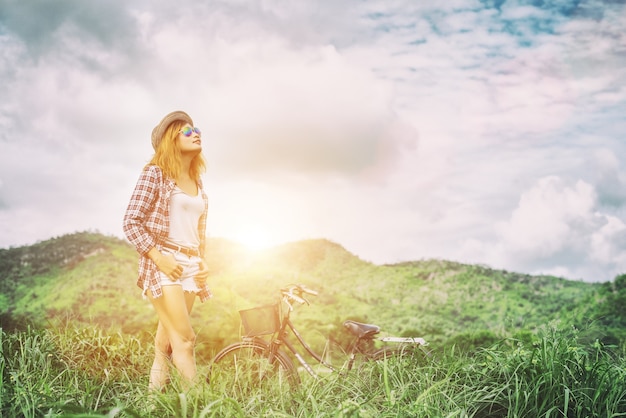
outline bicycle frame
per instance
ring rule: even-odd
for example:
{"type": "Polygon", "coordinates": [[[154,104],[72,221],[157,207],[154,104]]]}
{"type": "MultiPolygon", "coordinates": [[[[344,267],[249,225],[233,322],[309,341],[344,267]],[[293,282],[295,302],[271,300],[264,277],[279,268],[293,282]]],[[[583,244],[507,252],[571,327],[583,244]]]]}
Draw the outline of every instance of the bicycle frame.
{"type": "MultiPolygon", "coordinates": [[[[269,346],[271,355],[281,348],[282,344],[288,349],[307,372],[308,374],[317,379],[319,376],[296,347],[289,339],[289,330],[297,341],[311,357],[312,357],[321,365],[333,372],[339,371],[336,367],[328,363],[308,345],[291,320],[290,315],[293,307],[287,301],[286,303],[289,307],[287,314],[282,318],[280,328],[270,342],[269,346]]],[[[420,342],[412,338],[390,337],[384,337],[379,339],[371,338],[360,338],[356,335],[353,341],[349,344],[350,350],[347,354],[348,358],[348,371],[352,368],[357,354],[361,354],[371,359],[370,353],[360,350],[359,343],[362,340],[377,340],[386,342],[407,343],[411,343],[420,342]]]]}
{"type": "MultiPolygon", "coordinates": [[[[302,336],[296,328],[290,319],[290,315],[293,307],[284,296],[283,301],[288,307],[287,313],[280,319],[280,325],[279,329],[272,337],[269,343],[270,357],[274,355],[283,345],[288,349],[307,372],[310,375],[316,379],[320,376],[314,371],[312,367],[289,339],[288,336],[290,331],[297,341],[311,357],[312,357],[320,364],[333,372],[338,372],[337,368],[328,363],[308,345],[302,336]]],[[[251,337],[253,339],[259,337],[251,337]]]]}
{"type": "Polygon", "coordinates": [[[293,334],[298,342],[305,350],[311,356],[320,364],[334,372],[338,371],[335,367],[329,364],[309,346],[295,327],[288,316],[282,321],[279,337],[273,339],[270,345],[271,349],[277,349],[283,344],[294,356],[310,375],[315,378],[319,377],[312,367],[298,351],[288,338],[288,329],[293,334]]]}

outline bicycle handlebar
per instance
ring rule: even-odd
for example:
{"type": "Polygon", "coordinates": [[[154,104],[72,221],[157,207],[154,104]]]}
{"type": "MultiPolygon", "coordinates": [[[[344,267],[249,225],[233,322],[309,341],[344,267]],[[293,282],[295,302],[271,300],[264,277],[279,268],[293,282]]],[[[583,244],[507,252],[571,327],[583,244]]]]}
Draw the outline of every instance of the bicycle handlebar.
{"type": "Polygon", "coordinates": [[[301,304],[309,304],[309,301],[302,295],[305,294],[316,296],[319,294],[317,291],[308,288],[304,285],[300,284],[293,284],[295,285],[290,285],[280,290],[282,297],[288,302],[293,301],[297,302],[301,304]]]}
{"type": "Polygon", "coordinates": [[[320,293],[316,291],[306,287],[306,286],[301,284],[297,287],[304,293],[306,293],[311,295],[316,296],[320,293]]]}

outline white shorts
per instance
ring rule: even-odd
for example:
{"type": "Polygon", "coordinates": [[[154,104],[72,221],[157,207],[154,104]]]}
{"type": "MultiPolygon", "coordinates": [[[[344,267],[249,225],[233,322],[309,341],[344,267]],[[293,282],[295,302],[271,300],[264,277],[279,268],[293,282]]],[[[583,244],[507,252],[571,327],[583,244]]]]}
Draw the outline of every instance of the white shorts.
{"type": "Polygon", "coordinates": [[[166,275],[163,272],[159,271],[159,278],[161,286],[166,286],[175,285],[182,286],[183,291],[198,293],[200,290],[194,279],[194,278],[198,273],[200,269],[201,258],[196,256],[188,256],[177,251],[164,248],[162,253],[168,253],[173,254],[176,261],[183,269],[180,279],[173,281],[166,275]]]}

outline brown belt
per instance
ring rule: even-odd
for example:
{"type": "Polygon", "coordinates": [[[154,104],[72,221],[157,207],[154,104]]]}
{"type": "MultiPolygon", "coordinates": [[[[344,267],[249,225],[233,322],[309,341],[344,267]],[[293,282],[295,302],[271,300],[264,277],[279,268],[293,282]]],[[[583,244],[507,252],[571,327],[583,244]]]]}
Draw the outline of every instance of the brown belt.
{"type": "Polygon", "coordinates": [[[165,248],[177,251],[188,256],[194,256],[199,257],[200,255],[199,251],[195,249],[180,246],[166,242],[165,242],[161,245],[165,248]]]}

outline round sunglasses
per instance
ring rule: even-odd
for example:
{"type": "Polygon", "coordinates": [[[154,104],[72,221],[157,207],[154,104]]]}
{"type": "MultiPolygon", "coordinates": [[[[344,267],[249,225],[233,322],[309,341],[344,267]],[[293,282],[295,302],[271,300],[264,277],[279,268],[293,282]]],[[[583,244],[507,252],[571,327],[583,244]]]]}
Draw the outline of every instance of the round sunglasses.
{"type": "Polygon", "coordinates": [[[200,129],[196,127],[192,127],[186,126],[186,127],[179,131],[179,133],[182,133],[185,137],[189,137],[194,133],[198,133],[196,134],[201,135],[201,131],[200,129]]]}

